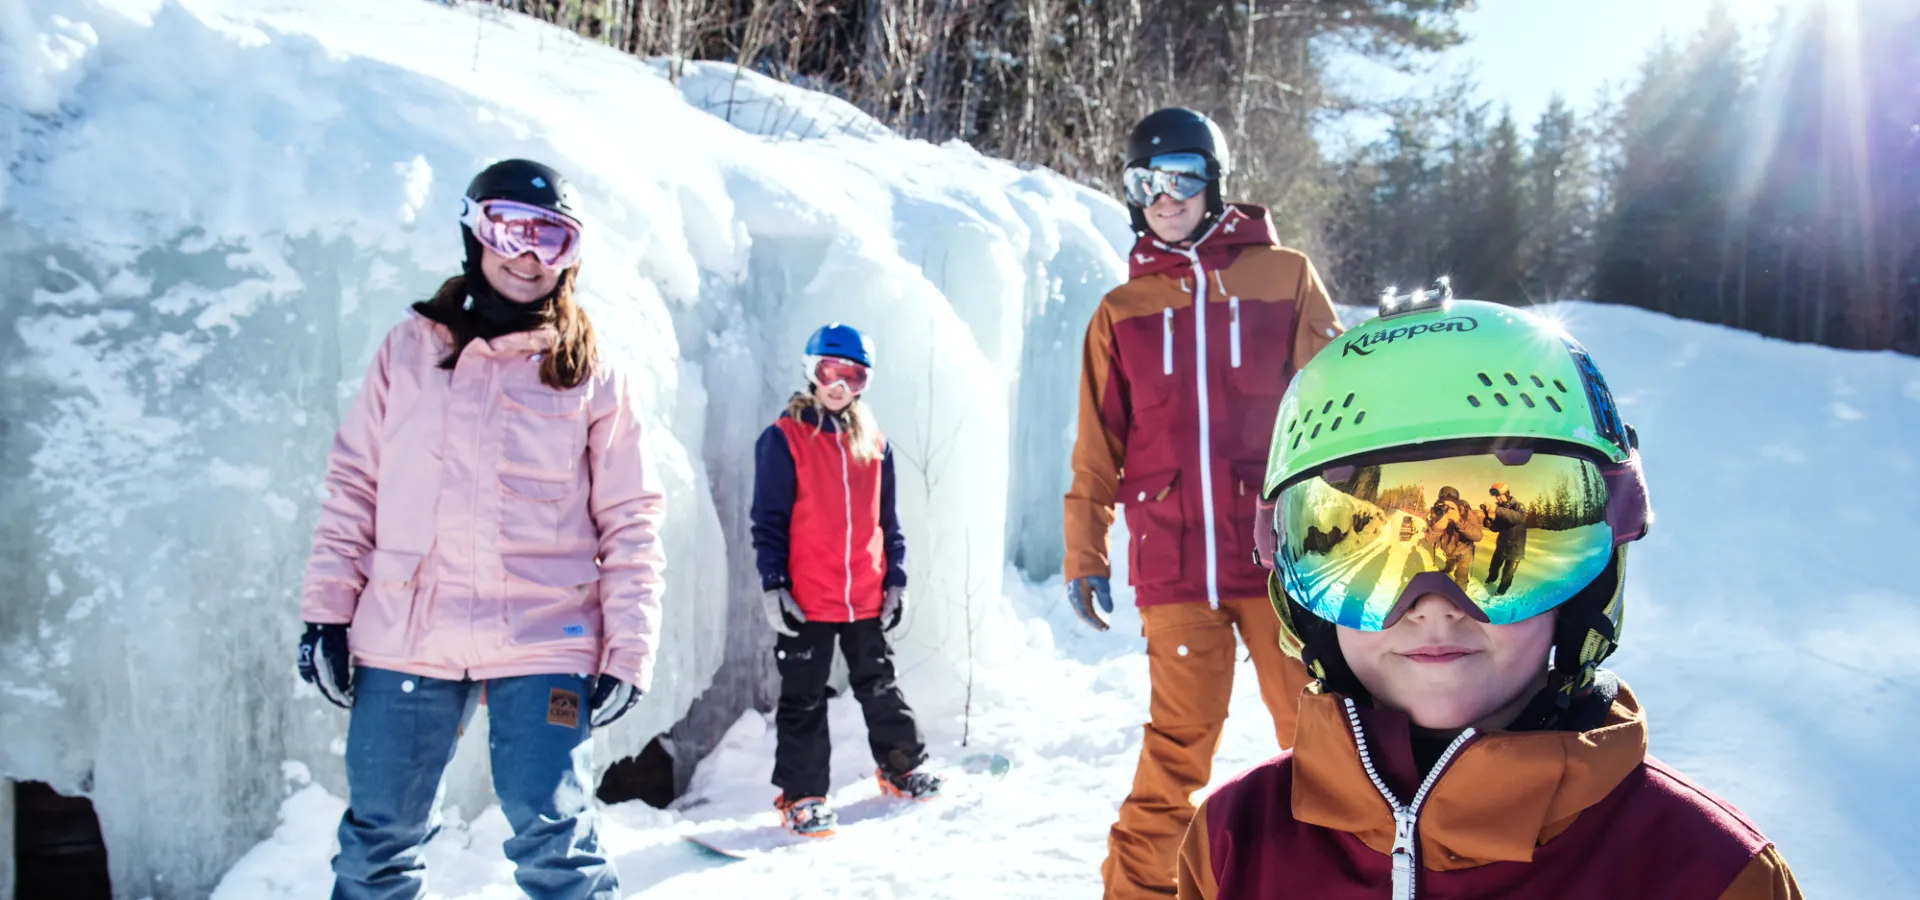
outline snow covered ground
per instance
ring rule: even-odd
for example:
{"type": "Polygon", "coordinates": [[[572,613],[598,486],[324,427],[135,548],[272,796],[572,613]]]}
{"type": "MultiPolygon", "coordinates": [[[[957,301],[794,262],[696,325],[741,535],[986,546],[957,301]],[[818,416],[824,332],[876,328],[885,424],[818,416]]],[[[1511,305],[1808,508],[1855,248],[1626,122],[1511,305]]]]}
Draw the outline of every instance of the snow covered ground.
{"type": "MultiPolygon", "coordinates": [[[[586,286],[604,335],[645,367],[657,447],[671,478],[669,629],[660,683],[637,712],[599,740],[602,763],[626,754],[683,714],[738,642],[759,642],[743,530],[751,439],[794,385],[790,351],[819,322],[842,317],[878,334],[883,370],[872,395],[883,425],[915,463],[902,472],[917,603],[902,648],[904,683],[944,764],[990,752],[1013,762],[1004,778],[962,776],[946,800],[907,808],[876,799],[856,708],[835,701],[835,795],[853,820],[834,841],[726,863],[680,839],[769,822],[771,735],[757,713],[741,718],[672,812],[629,803],[609,810],[606,837],[634,897],[734,896],[810,889],[851,897],[1095,896],[1106,828],[1129,783],[1148,698],[1136,618],[1125,605],[1111,634],[1088,633],[1061,605],[1059,580],[1032,586],[1022,574],[1055,571],[1081,330],[1096,297],[1121,277],[1125,218],[1113,201],[970,152],[897,140],[843,103],[713,66],[691,66],[684,79],[515,16],[399,0],[17,0],[0,10],[0,410],[0,549],[9,563],[0,629],[0,773],[94,798],[123,897],[321,898],[343,789],[337,752],[346,720],[290,679],[294,602],[327,438],[379,334],[455,266],[452,203],[470,173],[494,157],[529,154],[574,173],[593,205],[586,286]]],[[[1654,751],[1746,809],[1781,846],[1811,896],[1880,898],[1911,893],[1897,862],[1920,833],[1910,813],[1920,699],[1920,592],[1899,562],[1920,533],[1920,360],[1792,346],[1625,309],[1571,304],[1555,309],[1592,350],[1642,437],[1659,522],[1633,555],[1625,648],[1614,662],[1650,710],[1654,751]]],[[[435,897],[516,897],[499,845],[506,826],[489,799],[482,756],[463,750],[451,777],[452,826],[432,847],[435,897]]],[[[1272,733],[1249,675],[1239,679],[1216,779],[1272,754],[1272,733]]]]}
{"type": "MultiPolygon", "coordinates": [[[[1563,304],[1548,308],[1588,345],[1642,436],[1658,524],[1632,555],[1625,646],[1612,662],[1649,709],[1653,752],[1744,809],[1779,844],[1809,897],[1864,898],[1911,896],[1902,848],[1920,835],[1908,808],[1920,766],[1911,750],[1920,734],[1920,596],[1903,564],[1920,532],[1920,359],[1797,346],[1619,307],[1563,304]]],[[[1014,765],[1003,779],[963,776],[954,797],[917,807],[876,800],[857,709],[850,699],[834,701],[836,799],[859,819],[830,842],[789,847],[743,862],[722,861],[681,840],[689,832],[732,832],[769,824],[771,732],[762,717],[749,713],[701,768],[693,792],[669,813],[631,802],[608,810],[608,836],[631,897],[762,896],[814,885],[844,897],[1096,897],[1106,829],[1130,781],[1148,696],[1136,616],[1126,611],[1108,636],[1089,632],[1061,605],[1059,581],[1034,586],[1011,574],[1002,593],[1025,630],[982,652],[969,745],[959,746],[961,722],[950,708],[930,717],[934,753],[949,764],[976,753],[1004,753],[1014,765]]],[[[287,800],[286,825],[233,871],[220,897],[323,897],[335,799],[310,786],[287,800]]],[[[447,899],[513,896],[500,816],[493,810],[441,838],[434,857],[447,875],[434,890],[447,899]]],[[[1216,782],[1272,754],[1272,734],[1250,671],[1243,663],[1214,776],[1216,782]]]]}

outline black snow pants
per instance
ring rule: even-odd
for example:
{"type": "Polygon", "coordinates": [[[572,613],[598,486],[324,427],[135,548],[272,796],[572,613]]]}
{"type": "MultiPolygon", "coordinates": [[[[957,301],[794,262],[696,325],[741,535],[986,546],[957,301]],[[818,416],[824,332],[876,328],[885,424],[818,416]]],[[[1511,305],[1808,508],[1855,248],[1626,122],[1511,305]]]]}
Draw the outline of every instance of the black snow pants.
{"type": "Polygon", "coordinates": [[[850,686],[864,713],[872,755],[883,772],[892,776],[912,771],[926,760],[923,737],[896,683],[892,650],[881,628],[881,619],[875,618],[846,623],[798,623],[796,637],[776,636],[776,665],[782,681],[776,719],[777,738],[773,782],[789,800],[826,796],[830,785],[830,750],[826,692],[836,637],[848,664],[850,686]]]}
{"type": "Polygon", "coordinates": [[[1521,559],[1504,551],[1496,550],[1491,560],[1486,582],[1496,594],[1504,593],[1511,589],[1514,577],[1521,559]]]}

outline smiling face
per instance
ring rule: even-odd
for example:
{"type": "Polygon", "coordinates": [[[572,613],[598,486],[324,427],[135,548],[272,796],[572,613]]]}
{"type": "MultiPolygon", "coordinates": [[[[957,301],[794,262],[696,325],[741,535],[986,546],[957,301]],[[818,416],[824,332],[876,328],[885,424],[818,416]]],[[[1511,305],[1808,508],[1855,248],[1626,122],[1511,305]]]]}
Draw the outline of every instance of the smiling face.
{"type": "Polygon", "coordinates": [[[509,300],[520,303],[534,303],[552,295],[563,270],[546,268],[531,251],[512,258],[504,257],[483,244],[480,268],[484,277],[497,294],[509,300]]]}
{"type": "Polygon", "coordinates": [[[1189,238],[1205,216],[1207,199],[1205,193],[1183,200],[1176,200],[1169,194],[1159,194],[1145,211],[1145,217],[1149,227],[1160,240],[1169,244],[1184,242],[1189,238]]]}
{"type": "Polygon", "coordinates": [[[1337,632],[1340,649],[1356,677],[1373,695],[1377,706],[1407,713],[1417,727],[1454,732],[1469,726],[1485,729],[1505,728],[1546,681],[1548,655],[1553,639],[1555,616],[1549,613],[1506,625],[1490,625],[1468,617],[1443,595],[1432,593],[1422,596],[1393,627],[1373,633],[1339,626],[1337,632]]]}

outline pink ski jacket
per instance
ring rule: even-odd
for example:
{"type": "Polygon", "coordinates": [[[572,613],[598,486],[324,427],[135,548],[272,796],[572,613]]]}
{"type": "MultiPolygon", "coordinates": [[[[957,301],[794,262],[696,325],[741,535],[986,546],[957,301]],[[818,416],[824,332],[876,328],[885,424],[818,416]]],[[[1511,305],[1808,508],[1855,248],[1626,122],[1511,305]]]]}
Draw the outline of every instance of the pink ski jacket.
{"type": "Polygon", "coordinates": [[[553,338],[546,330],[469,343],[451,372],[437,367],[451,344],[447,329],[412,313],[384,341],[332,446],[326,481],[327,493],[305,577],[301,615],[312,623],[350,623],[349,642],[357,663],[430,677],[480,680],[531,674],[605,673],[646,690],[654,668],[664,561],[659,535],[665,501],[642,445],[642,426],[621,370],[603,359],[591,378],[569,391],[543,385],[538,368],[553,338]]]}

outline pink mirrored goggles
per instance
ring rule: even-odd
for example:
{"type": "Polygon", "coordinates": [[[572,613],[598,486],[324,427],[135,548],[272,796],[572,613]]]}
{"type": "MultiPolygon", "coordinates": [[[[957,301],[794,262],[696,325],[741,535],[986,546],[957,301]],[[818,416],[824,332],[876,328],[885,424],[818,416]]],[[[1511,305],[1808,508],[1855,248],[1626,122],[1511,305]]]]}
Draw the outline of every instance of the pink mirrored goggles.
{"type": "Polygon", "coordinates": [[[582,225],[573,219],[553,211],[515,201],[496,199],[475,202],[469,199],[464,201],[460,220],[482,245],[507,258],[515,258],[530,252],[548,269],[566,269],[579,260],[582,225]]]}

